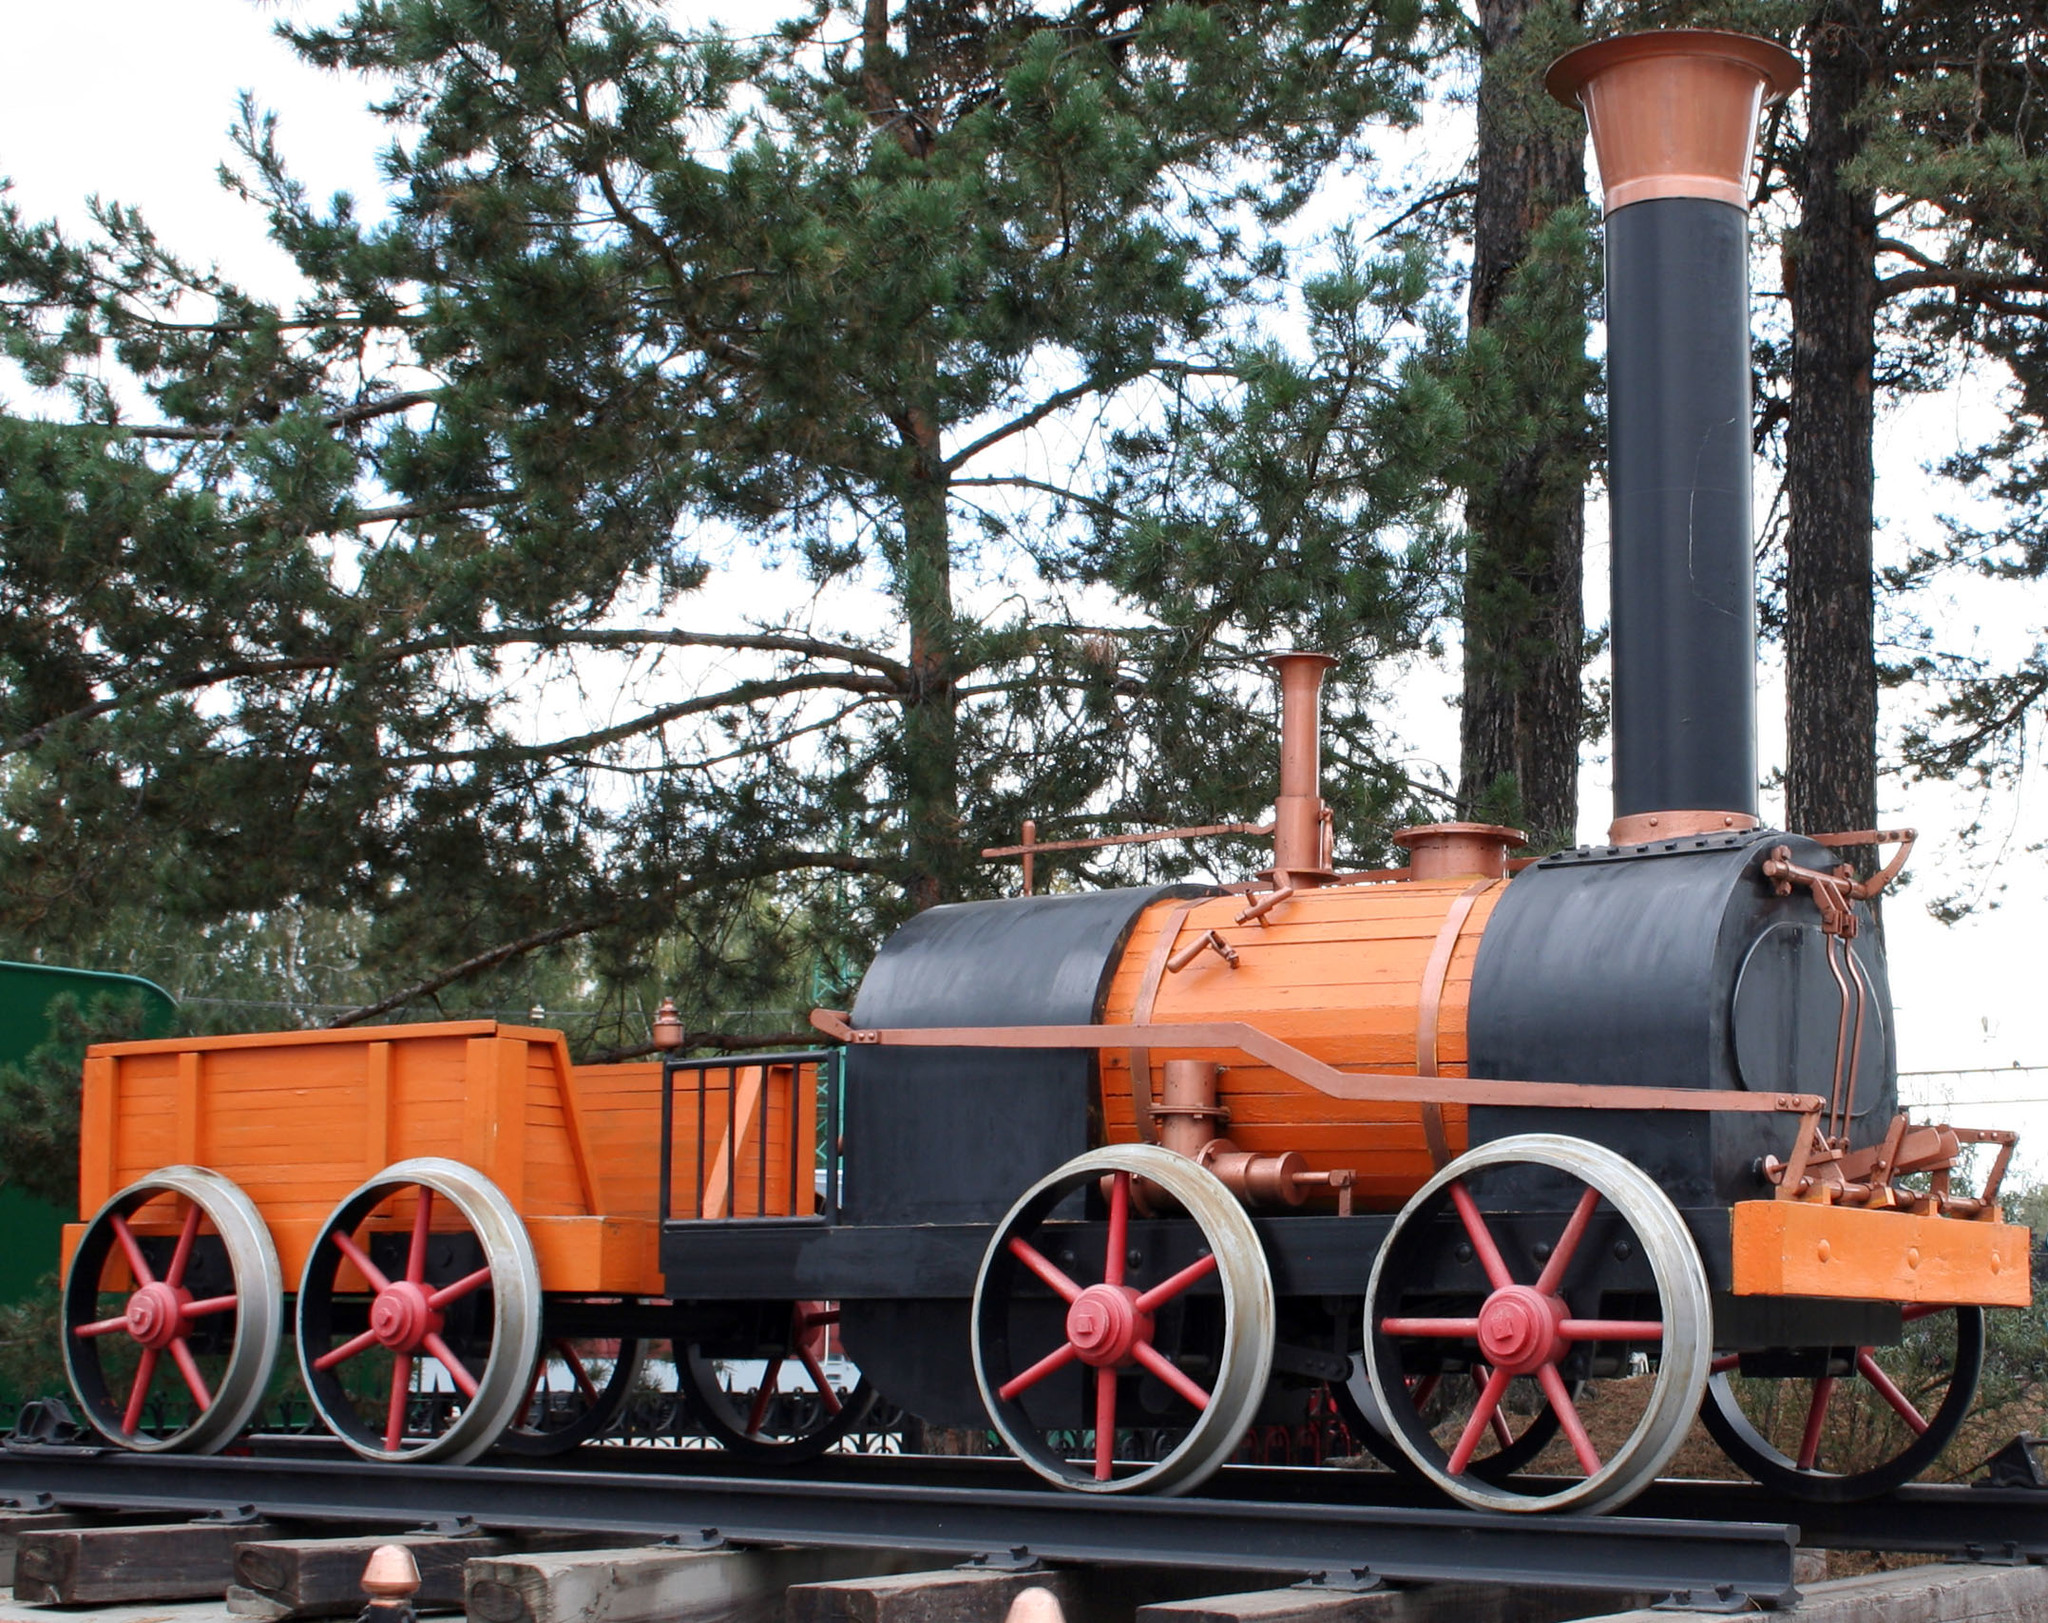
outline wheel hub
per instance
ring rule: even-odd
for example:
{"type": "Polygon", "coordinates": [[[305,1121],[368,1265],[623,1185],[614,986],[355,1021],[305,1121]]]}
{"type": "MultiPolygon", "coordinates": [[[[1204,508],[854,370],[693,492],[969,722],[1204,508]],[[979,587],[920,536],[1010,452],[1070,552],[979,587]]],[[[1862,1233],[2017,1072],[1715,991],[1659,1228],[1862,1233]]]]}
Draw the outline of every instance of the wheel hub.
{"type": "Polygon", "coordinates": [[[370,1310],[369,1326],[380,1344],[395,1352],[411,1352],[421,1347],[427,1335],[439,1332],[443,1317],[429,1305],[427,1291],[423,1285],[401,1280],[392,1283],[379,1292],[370,1310]]]}
{"type": "Polygon", "coordinates": [[[1561,1297],[1545,1294],[1530,1286],[1510,1285],[1496,1290],[1481,1307],[1477,1321],[1477,1340],[1487,1362],[1514,1375],[1527,1375],[1544,1365],[1558,1362],[1569,1345],[1560,1328],[1569,1313],[1561,1297]]]}
{"type": "Polygon", "coordinates": [[[129,1299],[125,1314],[127,1332],[144,1347],[160,1350],[169,1346],[180,1334],[185,1304],[191,1299],[189,1292],[160,1281],[140,1288],[129,1299]]]}
{"type": "Polygon", "coordinates": [[[1150,1341],[1154,1329],[1152,1317],[1137,1310],[1138,1292],[1129,1286],[1098,1284],[1087,1287],[1067,1309],[1066,1334],[1083,1364],[1098,1368],[1118,1365],[1128,1361],[1137,1343],[1150,1341]]]}

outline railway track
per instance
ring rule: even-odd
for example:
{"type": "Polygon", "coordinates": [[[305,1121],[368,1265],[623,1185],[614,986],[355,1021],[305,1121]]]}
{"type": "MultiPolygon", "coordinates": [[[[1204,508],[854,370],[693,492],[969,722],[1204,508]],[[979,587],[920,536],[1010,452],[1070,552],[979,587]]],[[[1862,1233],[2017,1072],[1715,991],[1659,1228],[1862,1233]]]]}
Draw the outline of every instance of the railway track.
{"type": "Polygon", "coordinates": [[[1781,1604],[1794,1597],[1793,1554],[1801,1544],[2004,1562],[2048,1561],[2048,1495],[2026,1490],[1919,1486],[1872,1504],[1836,1507],[1795,1504],[1746,1483],[1660,1482],[1621,1515],[1526,1517],[1425,1504],[1390,1473],[1231,1466],[1201,1494],[1177,1499],[1081,1496],[1049,1490],[1013,1461],[845,1454],[818,1463],[800,1482],[753,1474],[714,1452],[640,1448],[587,1449],[569,1465],[365,1466],[341,1450],[304,1438],[261,1438],[247,1455],[192,1458],[14,1441],[0,1452],[0,1497],[24,1506],[185,1516],[256,1515],[280,1521],[396,1525],[473,1518],[478,1525],[509,1530],[602,1533],[695,1545],[777,1545],[900,1550],[1010,1565],[1029,1560],[1264,1573],[1323,1583],[1466,1581],[1781,1604]]]}

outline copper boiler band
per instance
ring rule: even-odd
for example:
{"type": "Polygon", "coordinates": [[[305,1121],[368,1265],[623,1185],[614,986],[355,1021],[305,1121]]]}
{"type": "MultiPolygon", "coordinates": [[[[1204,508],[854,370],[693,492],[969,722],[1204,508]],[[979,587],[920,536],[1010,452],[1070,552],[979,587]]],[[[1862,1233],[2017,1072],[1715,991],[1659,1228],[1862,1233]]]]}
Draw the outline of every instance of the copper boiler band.
{"type": "MultiPolygon", "coordinates": [[[[1455,898],[1441,925],[1424,972],[1418,1005],[1416,1075],[1433,1077],[1438,1074],[1439,1025],[1442,995],[1447,973],[1464,926],[1479,897],[1503,880],[1491,878],[1476,882],[1455,898]]],[[[1450,1161],[1451,1153],[1441,1103],[1427,1102],[1420,1105],[1422,1128],[1432,1161],[1439,1170],[1450,1161]]]]}
{"type": "Polygon", "coordinates": [[[1614,819],[1608,831],[1608,844],[1615,846],[1647,844],[1660,840],[1686,838],[1728,832],[1746,832],[1762,826],[1759,818],[1743,812],[1690,810],[1665,810],[1633,814],[1614,819]]]}
{"type": "MultiPolygon", "coordinates": [[[[1163,927],[1148,961],[1133,1011],[1133,1023],[1140,1026],[1152,1024],[1158,990],[1167,971],[1168,962],[1190,912],[1210,898],[1196,897],[1177,902],[1163,927]]],[[[1134,1118],[1134,1128],[1140,1142],[1160,1142],[1160,1134],[1154,1115],[1154,1091],[1149,1047],[1138,1047],[1130,1049],[1130,1087],[1134,1118]]]]}

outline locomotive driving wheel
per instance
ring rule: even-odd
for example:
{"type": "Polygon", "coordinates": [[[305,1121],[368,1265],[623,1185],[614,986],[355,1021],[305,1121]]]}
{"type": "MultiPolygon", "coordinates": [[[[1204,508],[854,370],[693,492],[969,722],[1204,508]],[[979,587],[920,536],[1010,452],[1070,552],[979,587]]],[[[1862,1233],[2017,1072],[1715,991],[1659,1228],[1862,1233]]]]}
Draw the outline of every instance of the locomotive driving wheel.
{"type": "Polygon", "coordinates": [[[490,1447],[521,1412],[538,1357],[541,1284],[531,1242],[515,1209],[489,1178],[453,1160],[420,1158],[394,1164],[359,1187],[331,1215],[309,1253],[297,1301],[300,1369],[311,1400],[327,1425],[354,1451],[370,1460],[468,1462],[490,1447]]]}
{"type": "Polygon", "coordinates": [[[1599,1510],[1619,1505],[1647,1486],[1683,1442],[1707,1380],[1711,1341],[1708,1287],[1699,1255],[1674,1206],[1647,1174],[1610,1149],[1560,1135],[1528,1133],[1482,1145],[1444,1167],[1402,1210],[1375,1262],[1366,1300],[1365,1347],[1374,1396],[1396,1443],[1418,1469],[1454,1498],[1478,1508],[1518,1511],[1599,1510]],[[1477,1463],[1518,1383],[1531,1387],[1527,1410],[1546,1401],[1570,1447],[1564,1475],[1491,1481],[1477,1463]],[[1477,1401],[1446,1416],[1425,1400],[1454,1378],[1479,1381],[1477,1401]],[[1573,1386],[1590,1380],[1597,1399],[1573,1386]]]}
{"type": "Polygon", "coordinates": [[[137,1451],[215,1452],[240,1433],[262,1401],[279,1342],[284,1309],[280,1268],[269,1233],[250,1198],[230,1180],[206,1168],[179,1166],[161,1169],[115,1194],[88,1223],[66,1273],[63,1354],[73,1390],[92,1425],[113,1442],[137,1451]]]}
{"type": "Polygon", "coordinates": [[[991,1419],[1009,1447],[1035,1471],[1057,1485],[1090,1492],[1186,1493],[1212,1474],[1233,1453],[1266,1391],[1275,1341],[1276,1312],[1271,1276],[1255,1229],[1240,1203],[1211,1172],[1157,1145],[1118,1145],[1082,1154],[1028,1189],[998,1226],[977,1277],[971,1316],[975,1375],[991,1419]],[[1194,1254],[1158,1262],[1133,1225],[1133,1180],[1149,1184],[1147,1206],[1174,1205],[1194,1221],[1194,1254]],[[1070,1198],[1098,1193],[1107,1216],[1091,1246],[1083,1230],[1063,1239],[1052,1224],[1070,1198]],[[1118,1461],[1119,1441],[1142,1431],[1161,1435],[1157,1457],[1142,1464],[1118,1461]]]}
{"type": "Polygon", "coordinates": [[[1904,1334],[1895,1345],[1819,1349],[1716,1358],[1700,1418],[1723,1452],[1756,1480],[1807,1502],[1848,1503],[1880,1496],[1914,1479],[1931,1466],[1959,1431],[1971,1408],[1983,1362],[1984,1316],[1982,1308],[1915,1305],[1903,1309],[1904,1334]]]}
{"type": "Polygon", "coordinates": [[[836,1389],[824,1365],[832,1326],[839,1320],[836,1303],[812,1300],[790,1303],[787,1331],[768,1348],[759,1378],[751,1388],[735,1373],[740,1360],[713,1358],[694,1343],[683,1348],[677,1364],[678,1381],[691,1411],[706,1432],[736,1457],[763,1464],[796,1465],[817,1457],[859,1426],[873,1408],[878,1394],[864,1376],[849,1392],[836,1389]],[[782,1374],[793,1365],[800,1372],[797,1390],[782,1390],[782,1374]]]}

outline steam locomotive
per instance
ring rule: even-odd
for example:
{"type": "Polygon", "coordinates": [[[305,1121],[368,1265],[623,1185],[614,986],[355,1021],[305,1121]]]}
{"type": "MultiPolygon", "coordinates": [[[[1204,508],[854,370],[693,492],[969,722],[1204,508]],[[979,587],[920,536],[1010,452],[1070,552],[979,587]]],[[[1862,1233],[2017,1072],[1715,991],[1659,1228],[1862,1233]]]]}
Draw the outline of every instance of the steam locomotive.
{"type": "Polygon", "coordinates": [[[1610,38],[1560,59],[1549,87],[1588,114],[1606,187],[1616,814],[1607,842],[1522,861],[1515,830],[1458,822],[1401,831],[1406,867],[1337,872],[1318,763],[1319,654],[1278,654],[1283,745],[1270,868],[1245,882],[1033,896],[1028,843],[1023,897],[930,909],[881,947],[849,1012],[818,1011],[819,1053],[576,1067],[557,1033],[484,1022],[113,1045],[92,1052],[85,1077],[84,1221],[68,1231],[65,1353],[82,1409],[109,1438],[134,1448],[217,1449],[246,1426],[268,1385],[290,1311],[304,1383],[325,1423],[368,1461],[550,1452],[602,1432],[660,1343],[710,1435],[768,1465],[793,1466],[843,1436],[875,1392],[932,1424],[992,1429],[1039,1475],[1080,1493],[1189,1492],[1219,1468],[1252,1424],[1328,1389],[1374,1452],[1470,1506],[1517,1511],[1618,1507],[1669,1464],[1696,1417],[1749,1473],[1815,1499],[1877,1495],[1923,1471],[1966,1421],[1982,1357],[1984,1308],[2029,1302],[2028,1236],[1997,1205],[2013,1134],[1911,1123],[1899,1110],[1887,966],[1871,905],[1905,859],[1910,833],[1772,831],[1757,814],[1745,186],[1760,109],[1797,86],[1796,59],[1746,36],[1684,30],[1610,38]],[[844,1391],[820,1363],[835,1334],[864,1377],[844,1391]],[[1860,878],[1844,852],[1890,844],[1892,860],[1860,878]]]}

